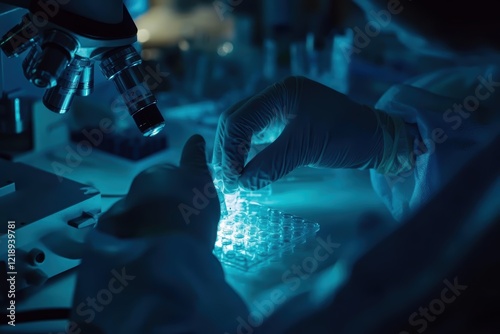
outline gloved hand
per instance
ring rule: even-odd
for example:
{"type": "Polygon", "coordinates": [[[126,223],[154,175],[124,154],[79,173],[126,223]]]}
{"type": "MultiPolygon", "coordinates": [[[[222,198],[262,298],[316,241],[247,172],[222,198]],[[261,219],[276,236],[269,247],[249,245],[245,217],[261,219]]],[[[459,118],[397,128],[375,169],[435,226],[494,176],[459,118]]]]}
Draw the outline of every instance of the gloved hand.
{"type": "Polygon", "coordinates": [[[213,164],[221,166],[225,187],[235,191],[239,185],[252,190],[258,189],[284,176],[296,168],[302,166],[341,168],[373,168],[382,173],[394,173],[411,168],[409,164],[410,142],[405,130],[405,124],[401,119],[356,103],[344,95],[323,85],[303,77],[290,77],[281,82],[274,84],[252,98],[239,102],[224,113],[219,120],[213,155],[213,164]],[[265,130],[271,124],[281,124],[285,126],[281,135],[271,144],[258,154],[250,161],[246,162],[253,135],[265,130]]]}
{"type": "Polygon", "coordinates": [[[133,181],[126,197],[115,204],[101,217],[96,228],[104,232],[123,238],[128,238],[150,236],[156,236],[166,233],[188,233],[197,238],[210,249],[214,246],[218,222],[220,218],[220,203],[207,164],[205,153],[205,141],[201,136],[195,135],[188,140],[184,147],[179,167],[165,164],[151,167],[140,173],[133,181]]]}

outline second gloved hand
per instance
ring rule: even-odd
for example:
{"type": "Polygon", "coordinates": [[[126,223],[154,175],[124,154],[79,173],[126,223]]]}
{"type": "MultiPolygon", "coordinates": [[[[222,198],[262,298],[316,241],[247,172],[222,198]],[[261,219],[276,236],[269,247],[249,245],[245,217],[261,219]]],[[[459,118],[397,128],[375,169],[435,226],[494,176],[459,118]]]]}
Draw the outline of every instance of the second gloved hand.
{"type": "Polygon", "coordinates": [[[303,166],[338,168],[376,169],[382,173],[394,173],[408,169],[409,139],[405,130],[405,124],[401,119],[356,103],[344,95],[321,84],[303,77],[291,77],[270,87],[253,97],[236,104],[221,116],[218,127],[214,149],[213,164],[222,166],[225,185],[230,189],[235,189],[240,185],[253,190],[258,189],[279,179],[298,167],[303,166]],[[285,126],[283,131],[276,141],[260,152],[250,161],[246,162],[253,135],[265,130],[270,124],[277,122],[285,126]]]}
{"type": "Polygon", "coordinates": [[[149,237],[172,233],[185,233],[193,236],[209,249],[213,248],[216,238],[217,227],[220,217],[220,204],[205,157],[205,141],[201,136],[195,135],[188,140],[184,147],[179,167],[167,164],[157,165],[149,168],[140,173],[133,181],[126,197],[115,204],[101,218],[96,228],[111,235],[123,238],[149,237]]]}

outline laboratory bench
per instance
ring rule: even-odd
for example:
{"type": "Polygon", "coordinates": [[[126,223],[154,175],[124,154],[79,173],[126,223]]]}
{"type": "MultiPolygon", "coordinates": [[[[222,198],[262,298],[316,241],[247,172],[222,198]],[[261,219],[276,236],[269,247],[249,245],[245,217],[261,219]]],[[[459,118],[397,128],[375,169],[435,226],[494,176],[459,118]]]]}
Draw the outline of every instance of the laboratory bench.
{"type": "MultiPolygon", "coordinates": [[[[319,223],[320,229],[315,237],[335,243],[336,249],[326,260],[319,262],[311,277],[332,265],[354,242],[366,237],[362,224],[365,217],[376,217],[381,221],[391,221],[388,211],[372,189],[368,171],[323,169],[307,168],[298,169],[271,186],[271,194],[261,199],[261,204],[288,213],[319,223]]],[[[131,181],[140,171],[154,164],[165,162],[177,164],[180,157],[180,149],[189,136],[195,133],[199,133],[205,136],[210,150],[214,139],[214,127],[194,127],[186,122],[167,119],[166,133],[169,139],[170,148],[142,160],[133,162],[95,150],[67,177],[76,181],[96,187],[102,193],[102,211],[106,210],[120,197],[109,197],[105,195],[126,195],[131,181]]],[[[251,307],[254,300],[262,298],[275,287],[283,283],[284,273],[294,265],[300,265],[304,259],[311,257],[319,241],[313,240],[289,253],[284,254],[282,258],[245,272],[231,267],[225,267],[227,281],[247,303],[251,307]]],[[[70,308],[76,280],[77,267],[47,281],[43,287],[28,297],[18,301],[17,311],[48,308],[70,308]]],[[[61,322],[46,321],[34,324],[19,324],[15,327],[1,327],[2,333],[30,333],[47,332],[58,333],[53,326],[61,328],[61,322]],[[29,331],[36,327],[36,331],[29,331]]],[[[51,162],[59,158],[64,160],[65,147],[51,149],[51,156],[33,156],[25,158],[22,162],[51,172],[51,162]]],[[[301,282],[300,289],[289,291],[290,296],[308,288],[314,280],[306,279],[301,282]]]]}

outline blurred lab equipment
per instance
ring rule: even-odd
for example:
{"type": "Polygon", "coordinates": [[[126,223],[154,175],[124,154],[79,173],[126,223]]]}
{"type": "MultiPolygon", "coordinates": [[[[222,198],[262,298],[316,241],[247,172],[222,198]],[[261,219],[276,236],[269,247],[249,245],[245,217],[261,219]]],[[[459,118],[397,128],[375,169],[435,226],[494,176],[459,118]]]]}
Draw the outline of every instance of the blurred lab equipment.
{"type": "Polygon", "coordinates": [[[343,25],[346,15],[343,2],[317,1],[309,2],[297,0],[299,1],[284,1],[268,2],[263,6],[264,28],[265,37],[263,46],[264,58],[264,74],[271,82],[280,80],[289,75],[301,75],[322,83],[343,93],[348,94],[348,79],[350,60],[345,54],[345,50],[349,50],[352,46],[352,29],[346,29],[343,25]],[[344,13],[345,17],[339,16],[339,13],[344,13]]]}
{"type": "MultiPolygon", "coordinates": [[[[20,298],[26,294],[23,290],[31,291],[42,286],[48,279],[64,272],[78,265],[83,252],[83,243],[86,235],[96,223],[101,209],[101,195],[98,190],[85,184],[62,178],[58,176],[22,163],[16,163],[0,159],[0,233],[0,243],[3,247],[0,251],[0,276],[16,275],[16,290],[20,298]],[[15,247],[15,251],[8,247],[12,243],[15,247]],[[8,240],[15,240],[14,244],[8,240]]],[[[1,284],[0,304],[8,303],[8,284],[1,284]]]]}
{"type": "Polygon", "coordinates": [[[290,48],[290,74],[298,76],[304,76],[310,79],[321,83],[342,93],[349,94],[349,72],[350,60],[346,54],[346,50],[352,47],[353,31],[347,28],[343,34],[335,34],[328,40],[323,41],[318,45],[317,37],[310,33],[306,37],[305,41],[299,41],[291,43],[290,48]]]}
{"type": "Polygon", "coordinates": [[[121,1],[87,3],[73,2],[66,6],[58,3],[12,1],[18,6],[27,8],[29,12],[22,17],[21,22],[4,34],[0,42],[1,49],[7,57],[18,57],[25,51],[30,50],[23,63],[23,70],[27,79],[37,87],[47,89],[43,101],[47,108],[57,113],[67,112],[75,95],[87,96],[92,92],[93,80],[93,64],[97,61],[101,62],[101,68],[106,78],[114,82],[139,130],[146,136],[154,136],[164,127],[164,121],[156,105],[156,100],[147,85],[143,85],[144,73],[140,66],[142,60],[136,50],[131,46],[136,40],[137,29],[127,9],[121,1]],[[99,16],[92,15],[92,9],[98,10],[99,16]],[[107,18],[104,13],[112,13],[107,18]]]}
{"type": "MultiPolygon", "coordinates": [[[[133,161],[137,161],[159,152],[163,151],[169,147],[167,137],[161,134],[150,138],[136,135],[136,129],[127,128],[120,131],[114,132],[110,134],[99,134],[99,137],[94,138],[100,143],[96,147],[101,151],[108,153],[111,155],[127,159],[133,161]]],[[[95,131],[95,128],[90,127],[81,129],[78,131],[71,132],[71,140],[76,143],[80,143],[89,139],[86,135],[95,131]]]]}
{"type": "MultiPolygon", "coordinates": [[[[179,37],[176,47],[179,51],[180,60],[171,66],[181,66],[183,71],[172,70],[172,75],[168,77],[172,85],[171,91],[158,92],[160,106],[165,110],[164,117],[174,122],[191,121],[203,124],[209,129],[214,129],[220,113],[246,97],[251,96],[280,80],[292,75],[300,75],[322,83],[327,86],[343,93],[350,93],[350,60],[345,53],[352,45],[353,32],[349,29],[342,29],[342,22],[337,18],[331,20],[327,26],[323,23],[332,16],[321,11],[326,7],[335,6],[329,3],[310,7],[304,3],[282,1],[277,3],[271,2],[260,2],[250,11],[242,4],[225,13],[220,23],[228,26],[218,34],[210,34],[207,30],[199,31],[197,36],[179,37]],[[313,24],[299,15],[304,6],[309,8],[307,15],[321,18],[320,23],[313,24]]],[[[271,126],[254,135],[249,154],[251,158],[276,139],[284,127],[279,123],[277,126],[271,126]]],[[[143,18],[140,25],[152,33],[143,46],[145,54],[154,54],[148,50],[161,50],[154,33],[152,22],[145,22],[143,18]]],[[[159,26],[163,24],[152,13],[149,17],[159,26]]],[[[157,60],[161,62],[168,57],[157,51],[157,60]]],[[[213,12],[215,8],[205,8],[213,12]]]]}
{"type": "MultiPolygon", "coordinates": [[[[29,98],[25,98],[19,97],[19,91],[11,91],[9,92],[3,91],[0,100],[0,133],[4,135],[17,134],[29,131],[31,125],[29,112],[31,111],[32,103],[29,98]]],[[[1,63],[2,61],[0,57],[0,77],[1,75],[1,63]]]]}

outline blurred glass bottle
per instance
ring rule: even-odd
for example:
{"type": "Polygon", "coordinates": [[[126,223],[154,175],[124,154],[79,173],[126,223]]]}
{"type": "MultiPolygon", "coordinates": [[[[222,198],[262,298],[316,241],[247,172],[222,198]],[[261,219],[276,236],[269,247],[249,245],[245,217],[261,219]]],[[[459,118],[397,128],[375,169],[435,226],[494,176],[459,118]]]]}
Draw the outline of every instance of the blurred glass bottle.
{"type": "Polygon", "coordinates": [[[264,57],[264,61],[263,74],[265,78],[270,81],[275,81],[280,79],[287,74],[290,62],[289,46],[292,39],[292,20],[294,1],[284,0],[277,0],[273,1],[267,1],[263,2],[263,8],[264,39],[263,43],[264,57]]]}
{"type": "Polygon", "coordinates": [[[333,42],[331,56],[331,66],[333,73],[333,88],[344,94],[348,94],[350,81],[349,79],[350,73],[350,66],[351,60],[350,55],[353,45],[353,31],[350,29],[345,29],[344,32],[333,35],[333,42]]]}

